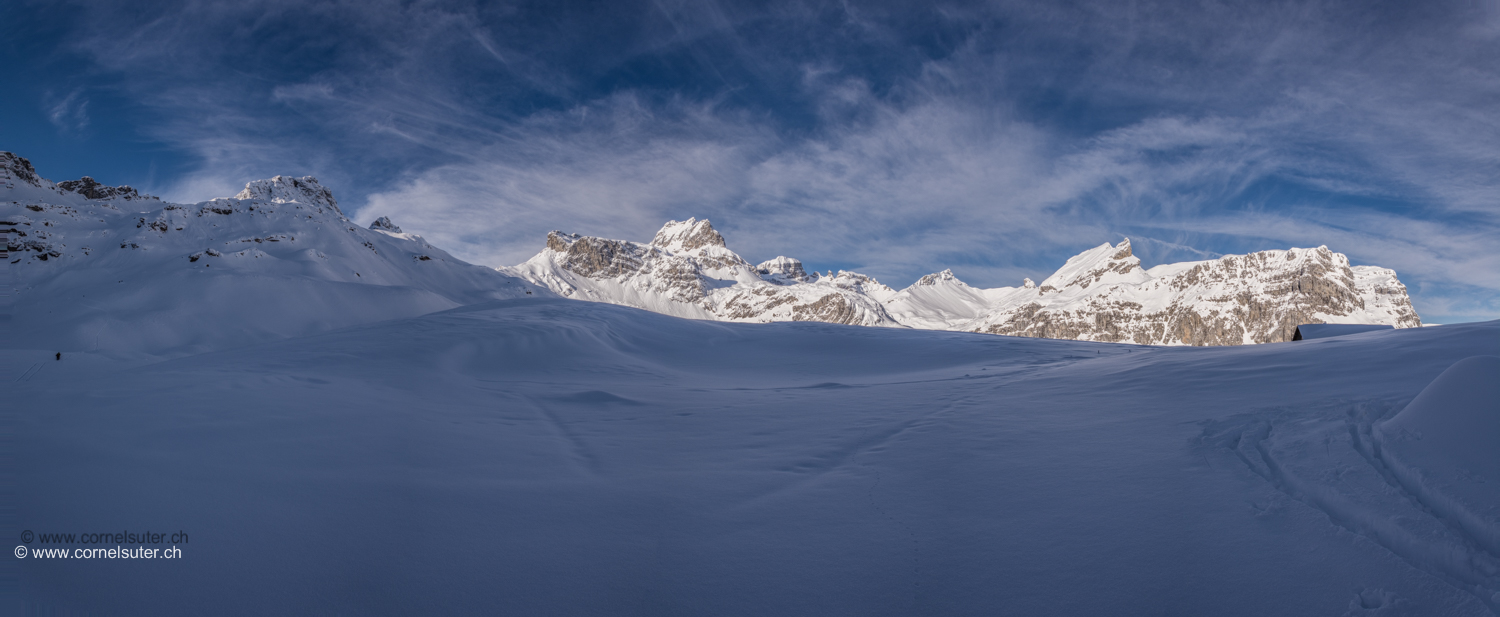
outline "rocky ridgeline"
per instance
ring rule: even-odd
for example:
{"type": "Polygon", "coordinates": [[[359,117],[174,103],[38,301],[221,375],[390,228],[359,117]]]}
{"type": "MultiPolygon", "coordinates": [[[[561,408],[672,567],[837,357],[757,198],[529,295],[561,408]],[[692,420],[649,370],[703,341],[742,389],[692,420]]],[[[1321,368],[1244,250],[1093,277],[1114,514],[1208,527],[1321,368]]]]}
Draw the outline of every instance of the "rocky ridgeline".
{"type": "Polygon", "coordinates": [[[1266,251],[1191,264],[1166,265],[1145,272],[1130,253],[1128,242],[1122,242],[1110,259],[1096,263],[1082,275],[1044,282],[1035,297],[1015,300],[966,325],[969,330],[999,334],[1153,344],[1224,345],[1289,341],[1298,324],[1326,322],[1379,323],[1405,328],[1422,325],[1395,273],[1384,268],[1352,267],[1345,256],[1325,248],[1266,251]],[[1090,293],[1084,290],[1110,272],[1124,279],[1090,293]]]}
{"type": "Polygon", "coordinates": [[[899,293],[869,277],[852,272],[824,275],[807,273],[799,260],[781,257],[753,266],[732,251],[708,221],[669,222],[648,244],[552,232],[543,251],[523,265],[500,269],[573,298],[621,304],[692,318],[755,322],[798,321],[953,330],[1020,336],[1170,345],[1231,345],[1289,341],[1297,325],[1308,323],[1380,323],[1402,328],[1422,325],[1393,270],[1349,264],[1348,258],[1325,247],[1267,251],[1200,262],[1162,265],[1146,271],[1132,252],[1129,240],[1100,246],[1076,256],[1039,285],[1028,279],[1019,287],[980,289],[969,287],[948,270],[925,276],[899,293]]]}

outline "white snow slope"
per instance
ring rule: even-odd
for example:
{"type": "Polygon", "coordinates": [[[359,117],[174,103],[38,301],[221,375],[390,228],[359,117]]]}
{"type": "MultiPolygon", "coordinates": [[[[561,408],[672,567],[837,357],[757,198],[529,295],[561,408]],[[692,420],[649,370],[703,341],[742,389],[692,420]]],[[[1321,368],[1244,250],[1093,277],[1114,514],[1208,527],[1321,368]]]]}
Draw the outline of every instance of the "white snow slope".
{"type": "Polygon", "coordinates": [[[170,348],[182,353],[265,340],[266,336],[294,336],[355,324],[423,314],[490,299],[550,295],[549,291],[486,268],[459,261],[414,235],[359,228],[342,215],[329,191],[312,178],[279,177],[249,183],[238,196],[188,205],[165,203],[125,187],[100,187],[87,177],[82,193],[39,177],[25,159],[0,151],[0,240],[8,240],[6,279],[0,282],[10,293],[0,310],[13,316],[6,333],[21,345],[45,342],[60,349],[155,353],[170,348]]]}
{"type": "Polygon", "coordinates": [[[1029,280],[1017,288],[977,289],[967,285],[948,270],[929,275],[899,292],[857,272],[806,274],[800,261],[782,256],[754,267],[730,250],[708,221],[668,222],[649,244],[551,232],[546,248],[526,263],[500,270],[574,298],[632,306],[683,317],[743,322],[807,321],[952,330],[1066,339],[1175,345],[1232,345],[1290,341],[1297,325],[1308,323],[1354,323],[1417,327],[1421,322],[1393,270],[1349,264],[1348,258],[1325,247],[1272,251],[1143,269],[1126,239],[1117,245],[1104,244],[1074,257],[1038,287],[1029,280]]]}
{"type": "MultiPolygon", "coordinates": [[[[1375,332],[1311,341],[1242,347],[1153,347],[810,323],[732,324],[682,319],[600,303],[523,298],[166,361],[121,363],[101,353],[4,348],[17,509],[9,532],[186,531],[181,560],[12,560],[26,614],[167,614],[968,615],[1486,615],[1500,607],[1500,554],[1487,542],[1499,523],[1492,507],[1455,522],[1456,507],[1389,471],[1371,433],[1451,365],[1471,356],[1500,354],[1500,322],[1375,332]]],[[[1470,495],[1495,481],[1462,470],[1497,462],[1492,438],[1460,455],[1437,452],[1448,495],[1470,495]]],[[[1497,413],[1491,397],[1478,412],[1497,413]]]]}

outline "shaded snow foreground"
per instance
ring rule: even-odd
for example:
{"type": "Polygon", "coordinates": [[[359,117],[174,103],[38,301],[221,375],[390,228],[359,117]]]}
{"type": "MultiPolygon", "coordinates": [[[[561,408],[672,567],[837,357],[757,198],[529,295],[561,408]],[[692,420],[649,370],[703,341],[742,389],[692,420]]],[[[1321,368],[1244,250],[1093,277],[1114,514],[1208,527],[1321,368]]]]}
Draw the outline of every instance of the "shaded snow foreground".
{"type": "MultiPolygon", "coordinates": [[[[1465,357],[1500,354],[1500,322],[1366,333],[1290,344],[1210,348],[1164,348],[802,323],[747,325],[684,320],[603,304],[522,298],[238,349],[133,365],[84,351],[54,362],[49,353],[8,348],[3,354],[16,415],[17,521],[49,530],[181,527],[194,533],[184,562],[33,561],[20,564],[23,595],[36,610],[116,612],[166,596],[184,613],[222,612],[228,602],[246,612],[601,614],[1215,614],[1482,615],[1494,613],[1500,582],[1493,545],[1493,448],[1420,450],[1386,445],[1412,397],[1465,357]],[[1420,472],[1391,472],[1394,456],[1420,472]]],[[[1465,417],[1493,417],[1493,393],[1483,393],[1465,417]]],[[[1439,439],[1440,415],[1421,413],[1422,439],[1439,439]]]]}

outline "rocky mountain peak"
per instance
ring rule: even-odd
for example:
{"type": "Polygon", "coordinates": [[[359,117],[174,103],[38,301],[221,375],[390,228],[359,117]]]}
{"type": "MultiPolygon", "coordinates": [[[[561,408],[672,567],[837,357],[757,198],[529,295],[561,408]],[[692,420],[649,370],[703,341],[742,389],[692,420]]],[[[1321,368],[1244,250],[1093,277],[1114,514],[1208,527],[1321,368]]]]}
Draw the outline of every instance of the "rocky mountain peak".
{"type": "Polygon", "coordinates": [[[342,215],[332,194],[331,190],[321,185],[315,177],[309,176],[299,178],[279,175],[269,179],[257,180],[247,183],[244,189],[233,198],[244,200],[260,200],[281,203],[293,202],[316,207],[327,207],[342,215]]]}
{"type": "Polygon", "coordinates": [[[1023,278],[1023,288],[1028,289],[1032,289],[1036,288],[1036,284],[1032,279],[1028,278],[1023,278]]]}
{"type": "Polygon", "coordinates": [[[927,275],[919,279],[914,285],[921,286],[930,286],[939,284],[945,282],[951,282],[956,281],[961,283],[950,269],[946,269],[940,272],[927,275]]]}
{"type": "Polygon", "coordinates": [[[42,186],[42,180],[28,159],[16,155],[10,152],[0,152],[0,181],[19,182],[38,187],[42,186]]]}
{"type": "Polygon", "coordinates": [[[401,229],[393,223],[389,217],[381,216],[369,225],[369,229],[394,233],[403,233],[401,229]]]}
{"type": "Polygon", "coordinates": [[[1106,243],[1071,258],[1055,273],[1042,282],[1040,287],[1043,292],[1066,290],[1070,288],[1085,289],[1095,284],[1134,283],[1142,282],[1150,278],[1141,267],[1139,258],[1133,256],[1128,238],[1116,245],[1106,243]]]}
{"type": "Polygon", "coordinates": [[[690,251],[709,246],[727,247],[723,238],[712,226],[709,220],[700,221],[694,218],[683,221],[670,221],[663,226],[650,243],[654,246],[671,252],[690,251]]]}
{"type": "Polygon", "coordinates": [[[779,256],[774,259],[759,264],[755,268],[760,275],[771,277],[800,282],[809,282],[815,278],[806,272],[803,265],[798,259],[779,256]]]}

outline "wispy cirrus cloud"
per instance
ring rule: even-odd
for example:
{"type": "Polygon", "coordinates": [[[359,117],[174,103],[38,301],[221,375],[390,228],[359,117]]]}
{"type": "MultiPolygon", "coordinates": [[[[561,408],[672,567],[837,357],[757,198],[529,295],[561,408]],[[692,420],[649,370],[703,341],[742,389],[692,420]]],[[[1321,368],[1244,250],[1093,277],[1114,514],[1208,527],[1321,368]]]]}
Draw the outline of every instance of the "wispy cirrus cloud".
{"type": "Polygon", "coordinates": [[[49,100],[46,104],[46,117],[60,133],[66,135],[76,135],[88,128],[90,120],[88,113],[88,100],[84,95],[82,89],[75,89],[65,96],[61,97],[47,96],[49,100]]]}

